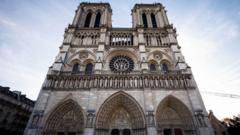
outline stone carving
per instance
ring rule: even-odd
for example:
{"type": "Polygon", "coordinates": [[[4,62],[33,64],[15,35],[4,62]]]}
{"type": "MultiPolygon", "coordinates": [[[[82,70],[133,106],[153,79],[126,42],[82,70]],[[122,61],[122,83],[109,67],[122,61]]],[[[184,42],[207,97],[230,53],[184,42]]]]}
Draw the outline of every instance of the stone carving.
{"type": "Polygon", "coordinates": [[[126,75],[115,75],[110,76],[106,74],[101,76],[96,75],[88,76],[81,76],[61,75],[63,76],[55,75],[48,75],[47,79],[47,83],[45,84],[44,89],[48,89],[51,88],[60,90],[63,89],[74,89],[95,88],[104,88],[108,89],[115,88],[126,88],[130,89],[139,88],[149,88],[156,89],[160,88],[171,89],[193,89],[195,88],[193,83],[192,82],[190,75],[166,75],[158,75],[155,73],[156,74],[142,75],[141,74],[137,75],[132,74],[126,75]]]}
{"type": "Polygon", "coordinates": [[[130,116],[127,111],[122,108],[121,108],[117,110],[116,110],[111,119],[112,123],[111,121],[111,128],[114,129],[123,129],[121,130],[126,129],[131,129],[130,116]]]}
{"type": "Polygon", "coordinates": [[[206,127],[206,123],[204,119],[204,117],[203,110],[198,110],[196,111],[195,112],[195,116],[199,127],[206,127]]]}
{"type": "Polygon", "coordinates": [[[132,71],[134,67],[134,63],[132,59],[127,56],[124,56],[121,55],[113,57],[111,61],[110,62],[109,66],[110,68],[113,72],[122,73],[127,73],[132,71]]]}
{"type": "Polygon", "coordinates": [[[37,128],[37,126],[39,123],[42,117],[43,113],[43,111],[34,111],[33,113],[31,125],[31,128],[37,128]]]}
{"type": "Polygon", "coordinates": [[[147,122],[147,126],[151,127],[154,126],[155,126],[154,114],[152,113],[155,111],[147,111],[147,116],[146,114],[147,122]]]}
{"type": "Polygon", "coordinates": [[[95,118],[95,111],[91,111],[93,110],[89,111],[88,110],[87,121],[86,127],[91,128],[93,127],[95,120],[94,122],[95,118]]]}

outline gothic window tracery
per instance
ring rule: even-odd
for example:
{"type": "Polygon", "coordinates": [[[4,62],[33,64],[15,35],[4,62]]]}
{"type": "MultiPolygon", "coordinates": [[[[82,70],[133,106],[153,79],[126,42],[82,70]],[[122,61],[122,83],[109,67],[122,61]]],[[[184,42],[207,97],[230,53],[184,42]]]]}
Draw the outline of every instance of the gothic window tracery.
{"type": "Polygon", "coordinates": [[[131,58],[127,56],[119,55],[120,56],[116,56],[111,59],[109,66],[111,70],[111,71],[119,73],[127,73],[132,71],[134,67],[134,63],[132,59],[131,58]]]}

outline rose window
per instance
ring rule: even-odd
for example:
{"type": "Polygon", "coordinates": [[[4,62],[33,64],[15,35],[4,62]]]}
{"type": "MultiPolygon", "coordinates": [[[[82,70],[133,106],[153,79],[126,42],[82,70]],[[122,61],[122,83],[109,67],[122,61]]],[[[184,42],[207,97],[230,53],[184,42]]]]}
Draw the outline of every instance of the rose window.
{"type": "Polygon", "coordinates": [[[130,72],[132,71],[134,67],[134,63],[132,59],[127,56],[125,56],[119,55],[121,56],[116,56],[112,58],[109,65],[111,70],[111,71],[116,72],[130,72]]]}

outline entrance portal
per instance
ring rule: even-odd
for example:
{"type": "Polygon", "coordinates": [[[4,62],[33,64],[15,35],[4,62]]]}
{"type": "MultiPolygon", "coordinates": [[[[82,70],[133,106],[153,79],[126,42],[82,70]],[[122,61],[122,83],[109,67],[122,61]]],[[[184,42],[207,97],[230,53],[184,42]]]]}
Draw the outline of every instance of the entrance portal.
{"type": "Polygon", "coordinates": [[[114,94],[107,99],[100,108],[96,119],[96,135],[109,134],[109,129],[111,134],[112,135],[130,135],[132,134],[145,135],[145,123],[144,114],[140,106],[135,99],[126,93],[121,91],[114,94]]]}
{"type": "Polygon", "coordinates": [[[156,115],[156,118],[157,126],[159,134],[162,134],[162,130],[163,131],[163,135],[179,135],[188,134],[186,133],[182,133],[185,131],[191,131],[192,133],[196,132],[194,130],[193,120],[190,112],[185,104],[184,104],[179,100],[176,98],[172,96],[169,96],[164,99],[163,100],[158,107],[156,115]]]}
{"type": "Polygon", "coordinates": [[[83,133],[84,125],[84,117],[83,112],[80,106],[74,101],[70,99],[68,100],[63,102],[58,105],[50,114],[45,124],[44,131],[43,135],[47,134],[62,135],[74,135],[78,134],[78,135],[83,133]]]}

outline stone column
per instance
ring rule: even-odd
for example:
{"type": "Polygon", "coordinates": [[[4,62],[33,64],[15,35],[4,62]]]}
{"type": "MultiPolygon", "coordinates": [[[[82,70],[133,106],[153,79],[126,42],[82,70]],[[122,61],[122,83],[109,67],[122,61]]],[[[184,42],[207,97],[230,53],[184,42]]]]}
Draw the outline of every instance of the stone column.
{"type": "MultiPolygon", "coordinates": [[[[108,19],[107,21],[108,17],[108,16],[107,12],[108,14],[107,9],[106,7],[103,13],[101,18],[102,24],[107,26],[108,24],[107,25],[108,19]]],[[[110,20],[109,19],[109,21],[110,21],[110,20]]]]}
{"type": "Polygon", "coordinates": [[[143,72],[147,70],[148,70],[148,64],[146,58],[146,54],[145,43],[143,33],[143,30],[144,32],[143,28],[139,28],[137,29],[138,33],[138,43],[140,55],[141,66],[140,64],[141,67],[140,67],[143,72]]]}
{"type": "Polygon", "coordinates": [[[98,49],[96,53],[96,59],[95,68],[94,72],[97,73],[101,73],[103,65],[103,58],[105,47],[106,41],[105,43],[107,29],[105,28],[101,28],[100,33],[100,40],[98,44],[98,49]]]}
{"type": "Polygon", "coordinates": [[[95,23],[96,15],[95,11],[94,13],[92,13],[91,19],[89,27],[93,28],[95,23]]]}
{"type": "Polygon", "coordinates": [[[157,18],[158,25],[160,28],[164,27],[163,14],[162,16],[161,10],[161,8],[157,13],[158,20],[157,18]]]}
{"type": "Polygon", "coordinates": [[[140,13],[138,9],[136,9],[136,18],[135,23],[136,21],[136,26],[138,26],[142,24],[143,24],[142,21],[140,13]]]}
{"type": "Polygon", "coordinates": [[[164,23],[165,25],[169,25],[169,23],[166,13],[167,12],[164,8],[161,10],[163,17],[164,23]]]}
{"type": "Polygon", "coordinates": [[[152,26],[152,22],[151,18],[150,13],[148,13],[146,14],[147,18],[148,27],[150,28],[154,27],[152,26]]]}

